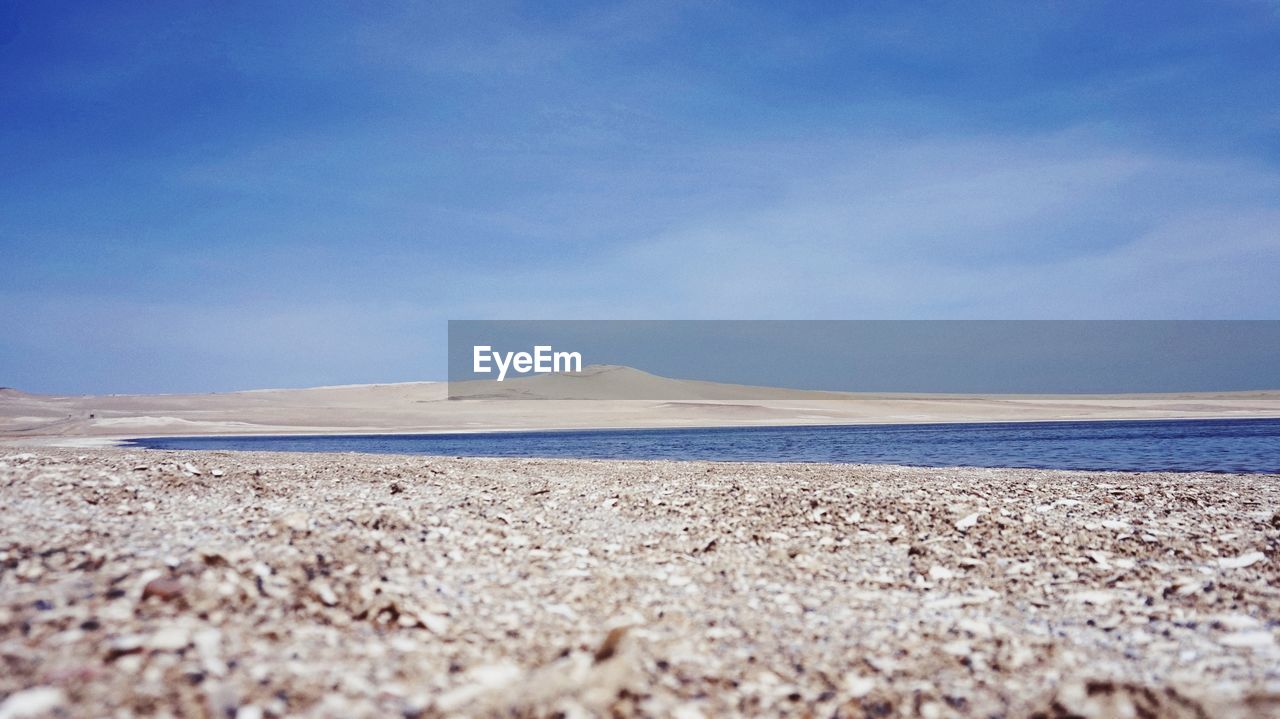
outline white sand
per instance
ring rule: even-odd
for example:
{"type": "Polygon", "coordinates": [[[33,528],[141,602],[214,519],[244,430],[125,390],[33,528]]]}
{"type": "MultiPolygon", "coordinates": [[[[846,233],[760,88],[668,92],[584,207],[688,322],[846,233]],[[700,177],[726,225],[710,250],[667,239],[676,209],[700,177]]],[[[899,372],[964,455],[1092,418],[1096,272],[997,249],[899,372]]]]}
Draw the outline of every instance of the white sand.
{"type": "Polygon", "coordinates": [[[446,383],[418,382],[181,395],[54,396],[0,389],[0,439],[47,437],[105,437],[195,434],[493,431],[502,429],[656,427],[870,423],[1017,421],[1253,417],[1280,417],[1280,391],[1107,395],[959,395],[811,392],[665,379],[626,368],[606,368],[578,377],[540,377],[469,388],[495,398],[449,401],[446,383]],[[566,396],[566,392],[585,399],[515,400],[503,396],[566,396]],[[626,400],[589,398],[616,396],[620,393],[670,399],[626,400]]]}

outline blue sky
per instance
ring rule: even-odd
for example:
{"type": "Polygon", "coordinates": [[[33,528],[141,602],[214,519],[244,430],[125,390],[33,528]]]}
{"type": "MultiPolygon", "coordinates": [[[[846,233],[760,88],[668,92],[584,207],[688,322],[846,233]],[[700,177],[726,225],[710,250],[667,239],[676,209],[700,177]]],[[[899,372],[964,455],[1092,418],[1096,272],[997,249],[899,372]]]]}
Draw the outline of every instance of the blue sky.
{"type": "Polygon", "coordinates": [[[796,319],[925,318],[1280,318],[1280,3],[1270,0],[1208,3],[445,3],[433,4],[5,2],[0,8],[0,384],[45,392],[191,391],[442,378],[447,319],[672,318],[796,319]]]}

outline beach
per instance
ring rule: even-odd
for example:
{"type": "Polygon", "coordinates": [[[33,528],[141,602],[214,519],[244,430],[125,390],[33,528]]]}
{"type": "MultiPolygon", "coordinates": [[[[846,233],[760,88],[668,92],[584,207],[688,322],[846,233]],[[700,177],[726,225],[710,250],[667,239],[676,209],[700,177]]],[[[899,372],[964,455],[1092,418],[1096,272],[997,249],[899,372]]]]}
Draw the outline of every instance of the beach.
{"type": "Polygon", "coordinates": [[[466,383],[418,382],[185,394],[42,395],[0,387],[0,443],[11,440],[83,445],[85,437],[116,438],[176,435],[405,433],[472,432],[585,428],[631,428],[861,424],[1256,418],[1280,417],[1280,391],[1142,393],[1100,395],[867,393],[810,391],[673,379],[619,366],[591,366],[581,374],[466,383]],[[450,400],[452,392],[462,392],[472,399],[450,400]]]}
{"type": "Polygon", "coordinates": [[[849,465],[597,461],[6,447],[0,451],[0,667],[0,716],[56,715],[283,716],[1275,716],[1280,710],[1279,486],[1274,476],[917,468],[849,465]]]}
{"type": "Polygon", "coordinates": [[[0,719],[702,719],[780,717],[807,719],[1280,719],[1280,95],[1280,3],[864,3],[690,2],[0,3],[0,158],[0,547],[0,719]]]}

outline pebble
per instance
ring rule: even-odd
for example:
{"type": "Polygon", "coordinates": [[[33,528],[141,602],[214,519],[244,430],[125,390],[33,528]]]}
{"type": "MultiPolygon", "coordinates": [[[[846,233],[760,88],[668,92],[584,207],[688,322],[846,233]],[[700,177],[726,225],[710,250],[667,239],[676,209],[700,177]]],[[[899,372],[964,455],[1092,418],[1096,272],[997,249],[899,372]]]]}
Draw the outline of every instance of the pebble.
{"type": "Polygon", "coordinates": [[[0,696],[10,703],[31,687],[67,687],[54,711],[66,716],[583,716],[1025,716],[1076,707],[1098,716],[1173,696],[1188,703],[1159,705],[1152,716],[1182,705],[1215,718],[1266,694],[1275,667],[1278,568],[1264,556],[1234,570],[1228,566],[1272,547],[1274,531],[1266,521],[1222,523],[1280,505],[1280,487],[1248,476],[1072,473],[1031,470],[937,470],[896,467],[483,459],[248,453],[155,452],[146,463],[117,450],[41,450],[32,460],[0,466],[0,506],[24,508],[9,517],[0,551],[0,696]],[[183,465],[227,479],[201,483],[183,465]]]}
{"type": "Polygon", "coordinates": [[[928,571],[929,579],[936,581],[947,580],[952,579],[956,576],[954,572],[940,565],[933,565],[928,571]]]}
{"type": "Polygon", "coordinates": [[[1223,646],[1242,648],[1267,648],[1275,645],[1275,638],[1269,631],[1261,630],[1235,632],[1221,636],[1218,640],[1223,646]]]}
{"type": "Polygon", "coordinates": [[[844,695],[851,699],[860,699],[870,694],[876,688],[876,679],[865,676],[855,672],[851,672],[844,677],[843,682],[843,687],[844,695]]]}
{"type": "Polygon", "coordinates": [[[171,601],[180,597],[183,592],[183,588],[182,584],[179,580],[171,578],[158,578],[147,582],[143,589],[141,597],[144,601],[152,597],[158,598],[163,601],[171,601]]]}
{"type": "Polygon", "coordinates": [[[191,640],[190,632],[185,628],[174,626],[170,626],[161,629],[151,636],[147,643],[148,648],[157,651],[177,651],[183,649],[189,645],[191,640]]]}
{"type": "Polygon", "coordinates": [[[41,686],[18,690],[6,698],[0,705],[0,719],[23,719],[39,717],[49,714],[63,707],[67,702],[66,694],[61,688],[41,686]]]}
{"type": "Polygon", "coordinates": [[[1235,557],[1218,558],[1217,562],[1219,567],[1225,569],[1237,569],[1246,568],[1265,560],[1265,556],[1260,552],[1251,552],[1235,557]]]}

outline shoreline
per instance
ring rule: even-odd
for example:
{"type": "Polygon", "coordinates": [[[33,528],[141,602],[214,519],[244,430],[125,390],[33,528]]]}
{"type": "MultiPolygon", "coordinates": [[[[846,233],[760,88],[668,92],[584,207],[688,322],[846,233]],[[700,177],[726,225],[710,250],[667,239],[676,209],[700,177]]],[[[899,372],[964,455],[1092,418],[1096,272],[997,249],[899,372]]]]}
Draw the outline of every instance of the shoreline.
{"type": "MultiPolygon", "coordinates": [[[[0,390],[0,441],[32,437],[98,436],[112,438],[225,435],[412,434],[672,428],[1104,421],[1179,419],[1280,418],[1280,391],[1091,395],[969,395],[871,394],[828,400],[766,388],[743,388],[704,382],[682,394],[672,387],[671,396],[689,398],[684,401],[515,399],[449,401],[443,385],[415,383],[194,395],[136,395],[55,397],[0,390]],[[779,393],[769,399],[758,399],[766,391],[779,393]]],[[[596,383],[594,391],[610,389],[612,385],[596,383]]]]}
{"type": "Polygon", "coordinates": [[[956,456],[945,459],[895,453],[834,457],[821,452],[807,456],[772,457],[760,452],[702,451],[695,448],[681,453],[666,451],[594,452],[587,449],[571,455],[531,447],[504,454],[498,446],[477,450],[456,446],[413,447],[416,438],[455,438],[486,436],[501,444],[503,435],[603,435],[632,433],[731,432],[738,430],[837,430],[852,428],[953,428],[967,425],[998,426],[1076,425],[1191,422],[1277,422],[1280,418],[1230,418],[1204,419],[1165,418],[1158,420],[1048,420],[1035,422],[826,424],[822,425],[733,425],[712,427],[507,429],[462,432],[259,434],[228,434],[34,438],[18,441],[0,441],[0,448],[117,448],[130,450],[300,453],[309,454],[357,454],[375,456],[428,457],[452,456],[495,459],[558,459],[732,463],[743,462],[773,462],[781,464],[878,466],[929,469],[1006,469],[1084,471],[1155,472],[1178,474],[1210,473],[1218,475],[1247,474],[1272,478],[1280,473],[1275,467],[1259,461],[1209,462],[1160,460],[1154,456],[1140,462],[1119,454],[1106,462],[1104,455],[1059,457],[1051,462],[1015,451],[1006,457],[997,446],[985,458],[956,456]],[[368,445],[345,446],[358,438],[400,442],[401,447],[373,449],[368,445]],[[272,444],[273,439],[302,444],[293,448],[272,444]]]}
{"type": "Polygon", "coordinates": [[[1280,709],[1279,485],[1252,476],[801,464],[464,458],[388,455],[40,448],[0,457],[0,502],[13,509],[0,529],[0,648],[19,659],[0,679],[0,694],[38,689],[70,713],[164,710],[179,714],[478,716],[615,713],[654,716],[783,715],[1053,715],[1054,706],[1087,715],[1141,708],[1162,716],[1268,717],[1280,709]]]}
{"type": "Polygon", "coordinates": [[[597,426],[459,428],[455,429],[398,431],[394,430],[344,431],[319,430],[308,432],[227,432],[180,434],[136,434],[111,436],[89,435],[36,435],[0,438],[0,447],[11,446],[82,448],[115,447],[147,449],[123,443],[151,439],[281,438],[387,436],[434,436],[563,432],[661,431],[698,430],[765,429],[920,426],[988,425],[1091,423],[1280,420],[1280,414],[1234,415],[1155,417],[1058,418],[1025,420],[1008,419],[907,422],[875,421],[816,424],[804,423],[768,424],[744,424],[597,426]]]}

